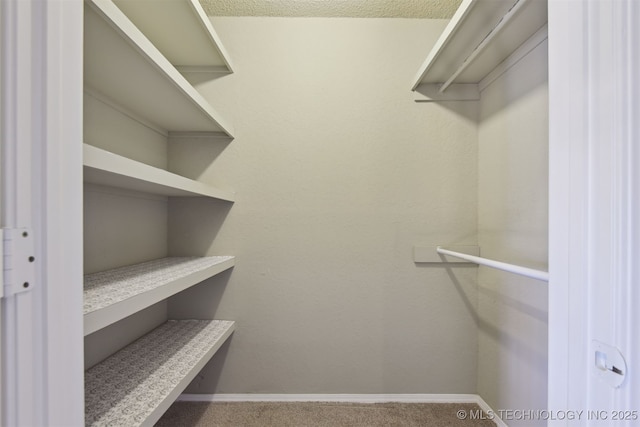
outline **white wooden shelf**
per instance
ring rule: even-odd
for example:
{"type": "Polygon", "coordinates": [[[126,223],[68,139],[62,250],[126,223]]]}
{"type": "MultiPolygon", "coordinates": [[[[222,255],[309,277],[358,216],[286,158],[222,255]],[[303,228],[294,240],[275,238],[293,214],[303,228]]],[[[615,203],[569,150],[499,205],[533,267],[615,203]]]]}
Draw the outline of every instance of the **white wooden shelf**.
{"type": "Polygon", "coordinates": [[[85,372],[85,425],[90,426],[152,426],[168,408],[232,333],[235,326],[234,322],[210,320],[205,321],[188,320],[184,321],[169,321],[85,372]]]}
{"type": "MultiPolygon", "coordinates": [[[[180,135],[233,138],[233,129],[180,72],[232,72],[232,65],[226,52],[198,0],[85,0],[84,17],[84,91],[132,120],[166,137],[167,141],[180,135]]],[[[85,424],[93,426],[152,426],[235,330],[235,322],[211,320],[168,321],[168,322],[110,356],[85,372],[85,424]]],[[[212,257],[171,257],[86,275],[84,279],[84,335],[88,335],[140,311],[233,267],[236,259],[231,256],[212,257]]],[[[171,197],[207,197],[233,202],[234,194],[85,143],[83,149],[84,182],[171,197]]],[[[106,122],[100,122],[100,127],[89,127],[94,132],[111,134],[106,122]]]]}
{"type": "Polygon", "coordinates": [[[233,68],[228,54],[198,0],[164,0],[160,1],[144,0],[114,0],[114,2],[135,25],[177,69],[222,72],[232,72],[233,68]]]}
{"type": "Polygon", "coordinates": [[[122,112],[142,122],[169,132],[213,132],[222,133],[232,137],[233,130],[210,105],[111,0],[87,0],[85,10],[84,77],[85,89],[119,107],[122,112]]]}
{"type": "Polygon", "coordinates": [[[84,279],[84,334],[87,335],[137,312],[201,282],[234,266],[235,257],[229,256],[214,256],[212,257],[177,257],[165,258],[134,265],[86,275],[84,279]]]}
{"type": "Polygon", "coordinates": [[[164,170],[150,166],[87,144],[83,144],[84,181],[89,183],[98,184],[167,196],[201,196],[234,202],[234,193],[227,192],[164,170]]]}
{"type": "MultiPolygon", "coordinates": [[[[460,6],[427,57],[414,79],[412,90],[416,90],[420,86],[432,85],[448,87],[452,83],[461,84],[464,95],[468,97],[469,88],[464,85],[481,83],[493,70],[546,25],[547,19],[547,0],[463,0],[460,6]]],[[[433,92],[433,87],[424,90],[433,92]]]]}

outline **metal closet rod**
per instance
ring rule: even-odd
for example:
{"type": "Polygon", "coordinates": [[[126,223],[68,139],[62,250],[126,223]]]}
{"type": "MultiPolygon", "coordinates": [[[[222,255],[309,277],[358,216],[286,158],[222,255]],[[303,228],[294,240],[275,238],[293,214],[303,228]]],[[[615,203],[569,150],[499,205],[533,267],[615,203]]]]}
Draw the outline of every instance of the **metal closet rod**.
{"type": "Polygon", "coordinates": [[[476,59],[479,54],[483,52],[500,31],[502,30],[527,2],[529,0],[517,0],[497,24],[485,37],[469,56],[465,59],[461,66],[457,69],[449,79],[443,83],[439,90],[442,94],[470,64],[476,59]]]}
{"type": "Polygon", "coordinates": [[[548,272],[506,263],[485,258],[448,250],[437,245],[437,254],[452,256],[478,264],[498,269],[520,275],[547,282],[549,281],[549,274],[548,272]]]}

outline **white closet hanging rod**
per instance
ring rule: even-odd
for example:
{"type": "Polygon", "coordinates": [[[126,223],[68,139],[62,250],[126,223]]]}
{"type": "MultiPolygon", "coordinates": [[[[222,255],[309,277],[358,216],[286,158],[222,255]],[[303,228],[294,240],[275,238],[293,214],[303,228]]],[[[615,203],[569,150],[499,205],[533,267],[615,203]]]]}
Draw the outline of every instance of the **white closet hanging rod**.
{"type": "Polygon", "coordinates": [[[437,254],[452,256],[478,264],[525,276],[531,278],[547,282],[549,281],[549,272],[538,270],[515,265],[489,259],[453,251],[447,250],[438,245],[437,250],[437,254]]]}
{"type": "Polygon", "coordinates": [[[484,50],[496,36],[509,22],[518,12],[528,0],[517,0],[514,4],[501,19],[497,24],[485,37],[447,81],[445,81],[439,89],[439,93],[443,93],[455,80],[484,50]]]}

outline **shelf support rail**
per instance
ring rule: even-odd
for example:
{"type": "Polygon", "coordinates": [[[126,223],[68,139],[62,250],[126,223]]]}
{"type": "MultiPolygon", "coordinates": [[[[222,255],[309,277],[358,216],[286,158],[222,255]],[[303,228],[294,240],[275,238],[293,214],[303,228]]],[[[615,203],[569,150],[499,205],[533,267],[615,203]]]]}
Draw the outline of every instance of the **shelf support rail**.
{"type": "Polygon", "coordinates": [[[497,24],[485,37],[480,43],[464,61],[459,68],[455,71],[451,77],[443,83],[439,90],[442,94],[455,80],[476,58],[490,43],[497,34],[499,33],[527,2],[527,0],[517,0],[514,4],[500,20],[497,24]]]}
{"type": "Polygon", "coordinates": [[[439,246],[438,246],[436,250],[439,255],[447,255],[455,257],[475,263],[520,275],[547,282],[549,281],[549,272],[529,268],[507,263],[462,253],[448,250],[439,246]]]}

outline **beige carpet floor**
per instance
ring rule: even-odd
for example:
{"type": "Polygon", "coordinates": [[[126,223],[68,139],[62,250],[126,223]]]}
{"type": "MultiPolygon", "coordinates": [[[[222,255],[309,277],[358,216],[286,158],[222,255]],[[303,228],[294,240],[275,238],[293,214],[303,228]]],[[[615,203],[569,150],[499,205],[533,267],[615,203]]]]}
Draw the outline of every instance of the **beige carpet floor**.
{"type": "Polygon", "coordinates": [[[313,402],[219,402],[211,403],[189,402],[175,402],[158,422],[156,427],[338,427],[342,426],[359,427],[496,427],[495,423],[479,413],[480,409],[476,404],[468,403],[380,403],[372,404],[313,402]]]}

